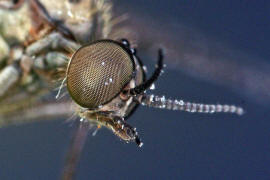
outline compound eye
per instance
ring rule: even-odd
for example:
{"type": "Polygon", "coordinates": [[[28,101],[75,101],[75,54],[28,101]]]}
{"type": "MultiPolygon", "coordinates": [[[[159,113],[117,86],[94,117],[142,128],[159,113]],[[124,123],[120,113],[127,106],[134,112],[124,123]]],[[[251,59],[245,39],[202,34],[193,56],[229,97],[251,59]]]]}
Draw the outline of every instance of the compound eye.
{"type": "Polygon", "coordinates": [[[71,59],[67,71],[67,88],[71,96],[76,103],[83,107],[91,109],[97,108],[98,106],[103,105],[109,102],[120,93],[127,84],[131,81],[134,68],[134,64],[133,60],[131,56],[124,47],[117,43],[113,41],[109,40],[102,40],[83,47],[76,51],[71,59]]]}

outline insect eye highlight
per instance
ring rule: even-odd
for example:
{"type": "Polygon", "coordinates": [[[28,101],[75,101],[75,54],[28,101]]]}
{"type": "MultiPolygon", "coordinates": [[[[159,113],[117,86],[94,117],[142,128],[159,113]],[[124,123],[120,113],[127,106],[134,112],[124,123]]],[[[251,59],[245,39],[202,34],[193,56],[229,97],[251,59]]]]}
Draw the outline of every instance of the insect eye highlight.
{"type": "Polygon", "coordinates": [[[68,67],[67,74],[67,87],[70,94],[74,101],[81,106],[87,108],[93,109],[98,107],[98,106],[106,104],[119,94],[122,90],[131,80],[134,69],[134,64],[133,60],[131,56],[126,49],[117,43],[113,41],[106,40],[102,40],[83,47],[76,51],[71,59],[68,67]]]}

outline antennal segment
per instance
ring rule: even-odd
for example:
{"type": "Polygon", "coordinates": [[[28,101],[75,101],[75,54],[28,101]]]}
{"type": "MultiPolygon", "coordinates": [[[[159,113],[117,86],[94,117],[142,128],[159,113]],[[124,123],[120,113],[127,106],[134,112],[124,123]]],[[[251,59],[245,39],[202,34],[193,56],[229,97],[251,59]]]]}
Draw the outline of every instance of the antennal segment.
{"type": "Polygon", "coordinates": [[[215,104],[217,105],[209,104],[203,104],[197,103],[185,102],[182,100],[176,100],[166,99],[165,96],[159,97],[161,96],[151,95],[147,95],[145,94],[141,96],[140,103],[143,105],[151,107],[164,109],[173,110],[185,111],[193,113],[221,113],[219,112],[226,113],[234,113],[240,115],[242,115],[244,112],[243,108],[233,105],[225,105],[215,104]]]}

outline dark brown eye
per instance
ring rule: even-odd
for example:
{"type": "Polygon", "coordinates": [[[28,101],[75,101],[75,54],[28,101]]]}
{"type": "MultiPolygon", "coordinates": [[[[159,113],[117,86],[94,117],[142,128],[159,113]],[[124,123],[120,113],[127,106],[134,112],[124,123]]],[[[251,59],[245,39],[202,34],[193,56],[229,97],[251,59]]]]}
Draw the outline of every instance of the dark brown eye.
{"type": "Polygon", "coordinates": [[[101,40],[80,48],[73,56],[70,61],[67,72],[67,87],[70,94],[74,101],[83,107],[92,109],[107,103],[117,96],[132,78],[134,70],[134,62],[129,52],[120,44],[116,42],[109,40],[101,40]]]}

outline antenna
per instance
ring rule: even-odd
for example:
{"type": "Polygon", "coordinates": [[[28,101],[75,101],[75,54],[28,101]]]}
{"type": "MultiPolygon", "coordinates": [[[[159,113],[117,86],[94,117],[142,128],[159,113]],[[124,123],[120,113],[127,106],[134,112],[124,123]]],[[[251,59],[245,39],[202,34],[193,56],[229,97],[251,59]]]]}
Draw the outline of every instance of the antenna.
{"type": "Polygon", "coordinates": [[[176,100],[166,99],[165,96],[159,97],[161,96],[143,94],[137,98],[139,100],[140,104],[151,107],[164,109],[173,110],[184,111],[194,113],[233,113],[238,115],[242,115],[244,112],[243,108],[233,105],[207,104],[196,103],[186,102],[182,100],[176,100]]]}

